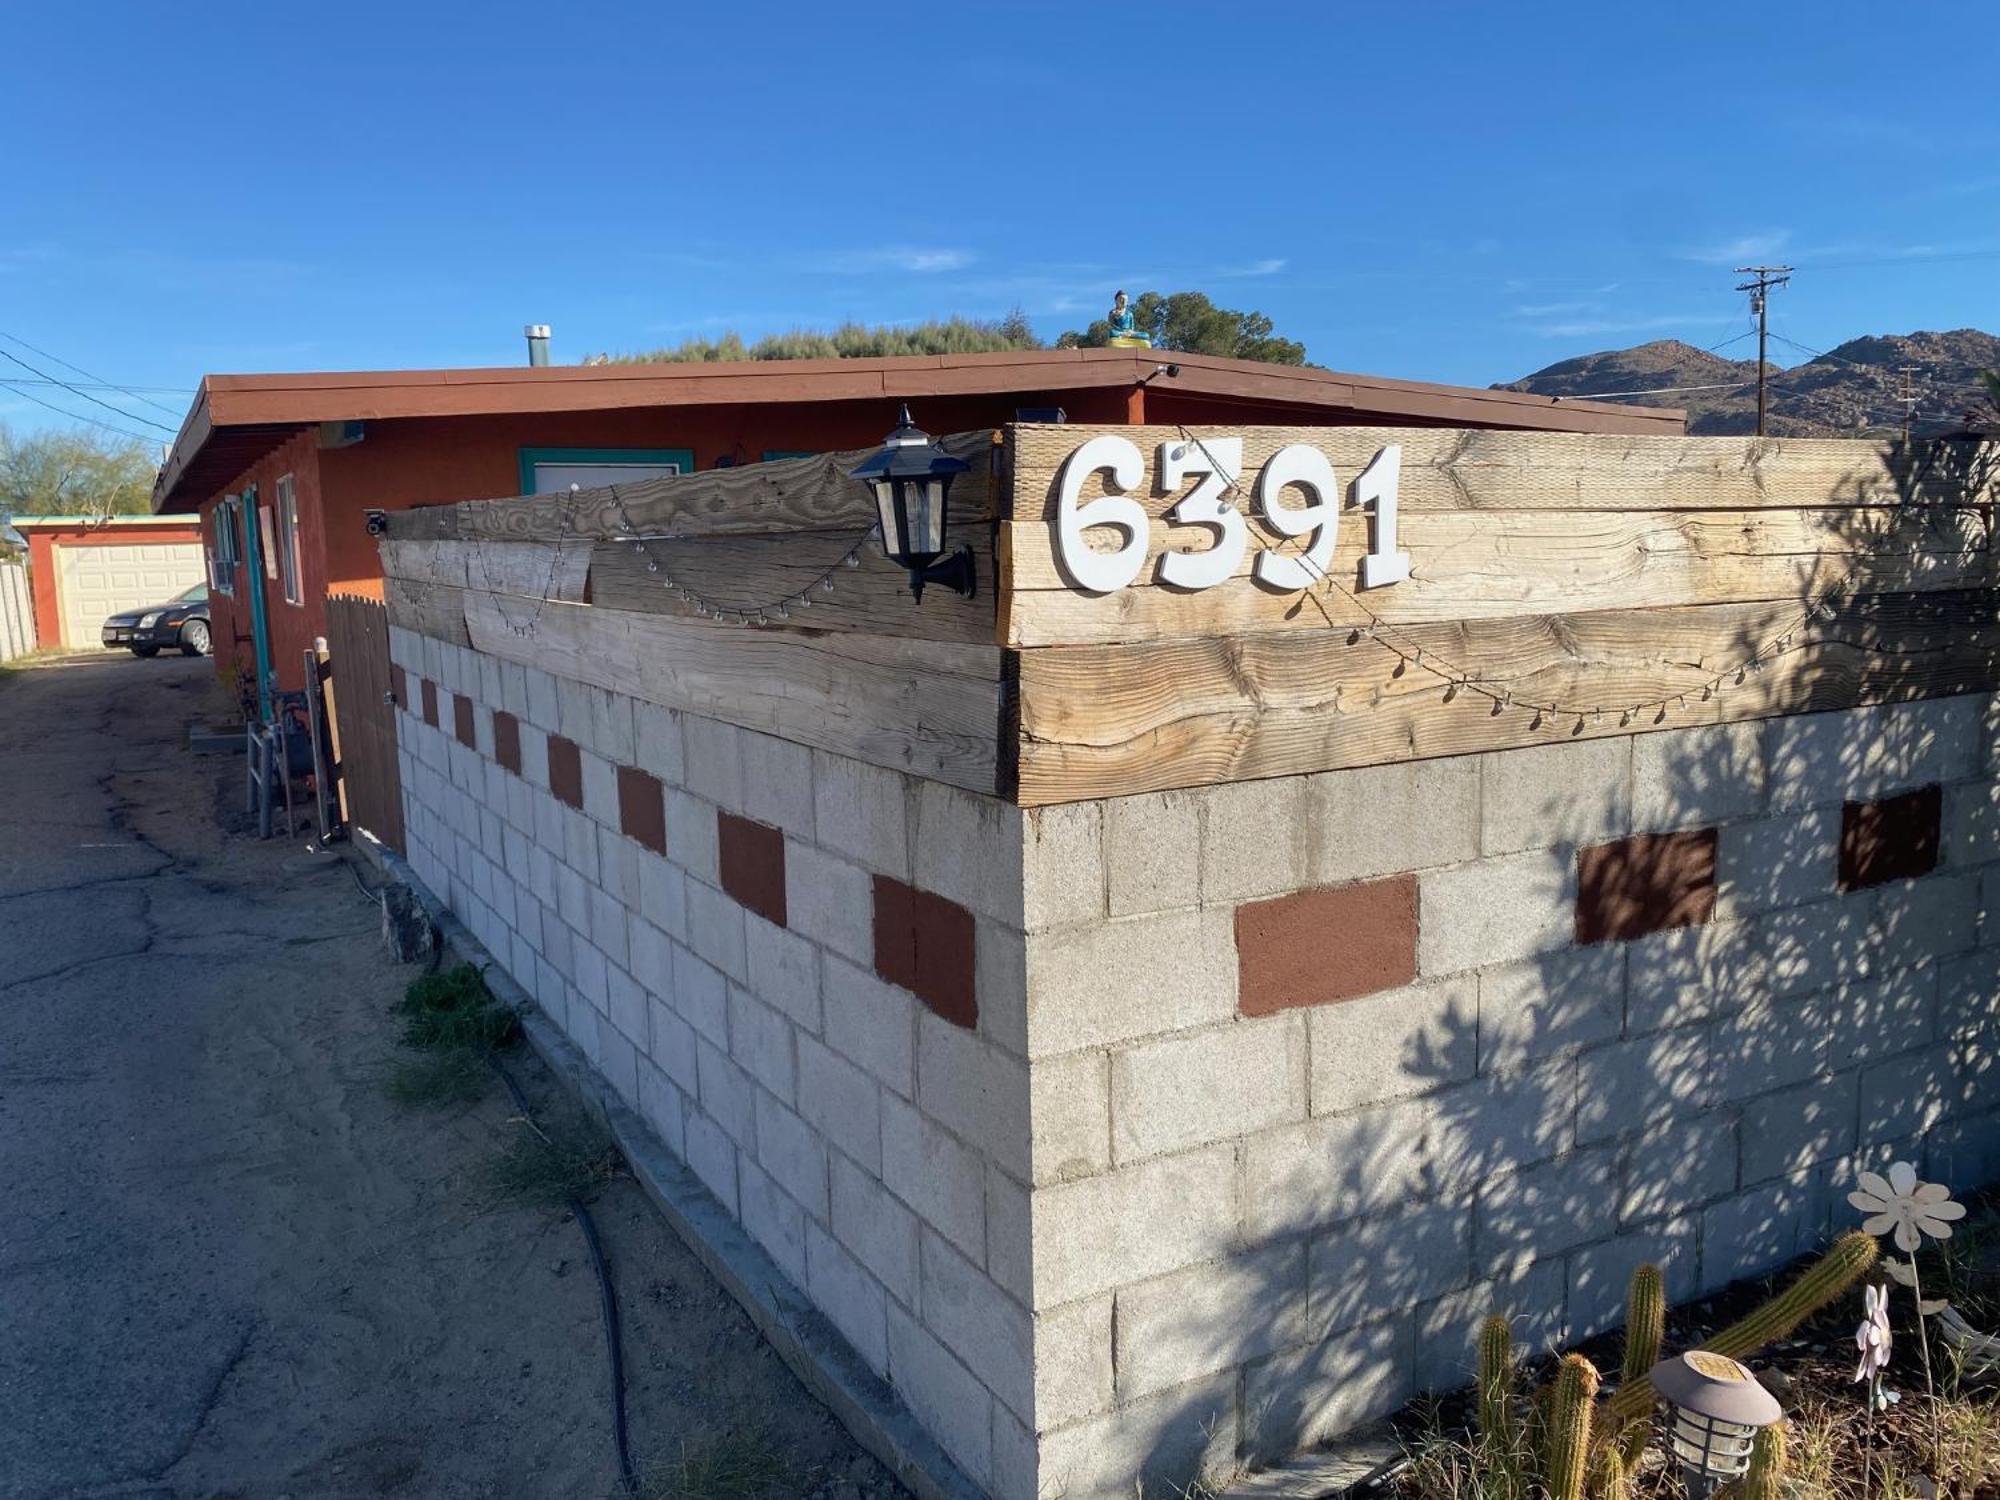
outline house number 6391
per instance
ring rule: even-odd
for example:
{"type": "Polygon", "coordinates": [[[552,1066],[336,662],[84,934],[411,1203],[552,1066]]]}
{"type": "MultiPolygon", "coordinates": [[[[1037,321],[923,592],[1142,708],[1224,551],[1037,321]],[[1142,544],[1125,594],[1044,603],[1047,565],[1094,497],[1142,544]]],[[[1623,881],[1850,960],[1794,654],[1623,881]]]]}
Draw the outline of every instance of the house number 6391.
{"type": "MultiPolygon", "coordinates": [[[[1056,553],[1063,571],[1085,590],[1109,594],[1132,584],[1145,565],[1150,523],[1145,507],[1125,493],[1141,485],[1145,469],[1143,453],[1128,437],[1109,433],[1089,440],[1069,454],[1061,472],[1056,511],[1056,553]],[[1114,552],[1092,550],[1084,534],[1097,525],[1118,527],[1126,537],[1114,552]],[[1080,504],[1084,481],[1101,470],[1109,475],[1111,494],[1080,504]]],[[[1211,528],[1215,542],[1203,551],[1169,551],[1160,556],[1159,581],[1189,591],[1210,588],[1235,574],[1250,540],[1246,520],[1222,498],[1243,473],[1242,438],[1219,437],[1205,440],[1160,443],[1157,469],[1162,492],[1175,492],[1192,477],[1196,486],[1166,513],[1171,524],[1211,528]]],[[[1297,552],[1261,551],[1252,575],[1271,588],[1289,592],[1310,587],[1328,576],[1337,538],[1339,480],[1326,454],[1309,444],[1291,444],[1274,453],[1259,473],[1255,494],[1262,521],[1285,538],[1308,538],[1297,552]],[[1283,499],[1288,486],[1300,490],[1309,503],[1293,507],[1283,499]]],[[[1391,444],[1379,450],[1354,483],[1351,504],[1370,508],[1371,550],[1361,561],[1360,584],[1364,589],[1392,584],[1409,576],[1410,554],[1397,548],[1397,501],[1401,448],[1391,444]]]]}

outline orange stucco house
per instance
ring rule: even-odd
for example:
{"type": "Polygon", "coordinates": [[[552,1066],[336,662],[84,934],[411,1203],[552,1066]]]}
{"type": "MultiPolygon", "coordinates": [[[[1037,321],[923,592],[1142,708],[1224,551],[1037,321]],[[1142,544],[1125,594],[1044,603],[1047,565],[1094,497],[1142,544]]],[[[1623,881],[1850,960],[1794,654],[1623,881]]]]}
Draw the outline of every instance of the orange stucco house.
{"type": "Polygon", "coordinates": [[[1062,349],[971,355],[713,364],[657,364],[206,376],[155,485],[155,512],[198,511],[212,589],[211,610],[217,665],[252,661],[260,611],[267,657],[282,688],[300,686],[303,650],[324,632],[328,591],[381,594],[380,560],[364,512],[544,491],[874,445],[894,426],[900,401],[929,432],[969,431],[1060,407],[1071,421],[1455,426],[1679,435],[1685,428],[1681,412],[1411,382],[1144,349],[1062,349]]]}

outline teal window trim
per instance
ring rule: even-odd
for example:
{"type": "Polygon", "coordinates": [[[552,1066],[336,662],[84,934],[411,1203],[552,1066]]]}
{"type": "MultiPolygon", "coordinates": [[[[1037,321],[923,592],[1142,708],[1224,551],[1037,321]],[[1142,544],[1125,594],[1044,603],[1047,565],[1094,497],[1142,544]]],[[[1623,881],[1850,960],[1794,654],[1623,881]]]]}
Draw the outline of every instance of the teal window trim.
{"type": "Polygon", "coordinates": [[[684,475],[695,471],[693,451],[687,448],[651,449],[524,447],[519,450],[519,469],[520,495],[532,494],[536,465],[546,463],[614,464],[618,463],[649,464],[677,463],[684,475]]]}
{"type": "Polygon", "coordinates": [[[793,450],[780,449],[776,450],[764,450],[761,454],[761,461],[773,461],[817,456],[817,450],[793,450]]]}

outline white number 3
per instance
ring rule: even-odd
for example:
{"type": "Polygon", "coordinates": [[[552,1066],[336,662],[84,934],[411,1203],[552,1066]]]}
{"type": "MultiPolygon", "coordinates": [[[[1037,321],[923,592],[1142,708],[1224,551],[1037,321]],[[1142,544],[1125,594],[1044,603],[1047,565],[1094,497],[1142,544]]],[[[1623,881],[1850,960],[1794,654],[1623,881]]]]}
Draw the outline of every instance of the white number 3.
{"type": "Polygon", "coordinates": [[[1168,492],[1177,491],[1189,474],[1202,476],[1195,489],[1172,508],[1167,517],[1176,524],[1209,526],[1216,529],[1215,545],[1201,552],[1167,552],[1161,559],[1159,573],[1162,583],[1190,590],[1206,589],[1233,576],[1247,546],[1247,528],[1241,513],[1222,504],[1222,495],[1239,479],[1242,468],[1242,438],[1232,437],[1193,442],[1161,443],[1159,450],[1160,487],[1168,492]]]}

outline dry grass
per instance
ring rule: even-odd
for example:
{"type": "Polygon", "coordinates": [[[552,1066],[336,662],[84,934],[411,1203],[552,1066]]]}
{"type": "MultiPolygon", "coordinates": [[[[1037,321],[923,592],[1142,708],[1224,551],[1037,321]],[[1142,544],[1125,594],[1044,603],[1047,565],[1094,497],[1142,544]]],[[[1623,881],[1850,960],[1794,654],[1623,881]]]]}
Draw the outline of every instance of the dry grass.
{"type": "Polygon", "coordinates": [[[490,1167],[491,1184],[497,1196],[542,1207],[563,1207],[572,1200],[589,1200],[618,1174],[622,1161],[607,1134],[588,1122],[543,1129],[522,1118],[511,1140],[490,1167]]]}
{"type": "Polygon", "coordinates": [[[393,1062],[384,1084],[385,1093],[394,1103],[417,1108],[446,1108],[469,1105],[484,1096],[494,1079],[484,1050],[465,1047],[423,1050],[393,1062]]]}
{"type": "Polygon", "coordinates": [[[645,1500],[774,1500],[799,1494],[802,1489],[790,1466],[761,1430],[752,1429],[685,1442],[673,1458],[648,1466],[640,1478],[639,1494],[645,1500]]]}

